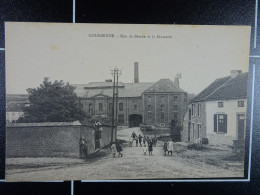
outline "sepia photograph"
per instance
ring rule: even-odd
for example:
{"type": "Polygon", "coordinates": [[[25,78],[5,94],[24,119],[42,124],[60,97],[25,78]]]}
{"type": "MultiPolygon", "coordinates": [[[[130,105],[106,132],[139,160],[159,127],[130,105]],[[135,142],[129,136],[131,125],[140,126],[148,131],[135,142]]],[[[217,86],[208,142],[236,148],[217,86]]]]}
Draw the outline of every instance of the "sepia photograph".
{"type": "Polygon", "coordinates": [[[251,26],[183,25],[120,24],[86,24],[5,22],[6,97],[6,182],[27,181],[104,180],[155,180],[233,178],[245,178],[245,134],[251,130],[246,128],[248,75],[250,39],[251,26]]]}

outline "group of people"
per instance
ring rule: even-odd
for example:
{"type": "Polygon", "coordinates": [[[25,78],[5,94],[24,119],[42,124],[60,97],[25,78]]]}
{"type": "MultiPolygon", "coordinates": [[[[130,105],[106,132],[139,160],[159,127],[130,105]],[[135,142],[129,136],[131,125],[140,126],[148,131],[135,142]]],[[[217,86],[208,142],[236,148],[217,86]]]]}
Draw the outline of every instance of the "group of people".
{"type": "Polygon", "coordinates": [[[165,157],[167,152],[168,154],[167,155],[171,154],[171,156],[172,156],[174,145],[174,143],[171,138],[170,141],[167,142],[165,141],[163,146],[164,152],[165,157]]]}
{"type": "MultiPolygon", "coordinates": [[[[138,147],[138,146],[142,147],[144,155],[147,155],[147,151],[150,157],[151,154],[152,155],[154,145],[155,146],[156,146],[158,139],[156,136],[156,134],[154,137],[150,138],[147,136],[136,135],[136,134],[133,130],[133,132],[129,140],[129,147],[133,147],[133,142],[135,142],[135,146],[138,147]]],[[[123,156],[122,152],[123,150],[121,143],[117,140],[111,144],[111,149],[113,157],[116,157],[117,153],[119,158],[123,156]]],[[[165,156],[171,154],[172,157],[174,147],[174,143],[172,139],[171,138],[169,142],[165,141],[163,146],[164,154],[165,156]]]]}
{"type": "Polygon", "coordinates": [[[153,146],[157,147],[156,146],[158,140],[156,136],[156,134],[154,137],[150,138],[147,136],[136,135],[136,134],[133,130],[133,132],[129,140],[129,147],[133,147],[133,143],[135,142],[135,146],[138,147],[138,143],[140,147],[144,147],[143,148],[144,155],[146,155],[148,150],[150,156],[151,154],[152,156],[153,146]]]}
{"type": "Polygon", "coordinates": [[[112,143],[111,148],[113,156],[114,157],[116,157],[117,152],[118,153],[118,157],[122,157],[124,155],[122,153],[123,149],[121,144],[117,139],[116,141],[112,143]]]}

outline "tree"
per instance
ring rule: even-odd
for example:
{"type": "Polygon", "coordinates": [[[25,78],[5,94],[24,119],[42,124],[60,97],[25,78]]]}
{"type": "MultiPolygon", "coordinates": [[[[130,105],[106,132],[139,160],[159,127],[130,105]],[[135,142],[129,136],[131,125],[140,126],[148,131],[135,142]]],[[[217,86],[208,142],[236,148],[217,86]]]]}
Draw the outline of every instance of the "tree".
{"type": "Polygon", "coordinates": [[[68,83],[66,84],[62,81],[56,81],[52,83],[48,78],[44,78],[43,83],[39,87],[35,88],[31,88],[27,89],[29,96],[29,100],[31,104],[30,106],[25,108],[24,117],[20,118],[18,122],[71,122],[77,120],[82,120],[85,118],[85,114],[81,107],[80,101],[79,100],[74,92],[75,88],[68,83]]]}

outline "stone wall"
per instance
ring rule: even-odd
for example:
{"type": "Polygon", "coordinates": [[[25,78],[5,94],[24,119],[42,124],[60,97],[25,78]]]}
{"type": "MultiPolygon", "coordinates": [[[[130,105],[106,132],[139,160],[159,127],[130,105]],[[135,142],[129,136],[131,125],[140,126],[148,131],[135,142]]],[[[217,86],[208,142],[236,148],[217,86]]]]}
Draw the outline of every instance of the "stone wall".
{"type": "MultiPolygon", "coordinates": [[[[7,124],[6,131],[6,157],[80,157],[80,151],[79,145],[80,137],[83,136],[87,140],[88,148],[88,154],[91,154],[95,152],[95,131],[92,127],[88,126],[76,125],[58,125],[52,126],[50,122],[49,125],[42,125],[38,122],[36,126],[35,123],[28,123],[27,125],[13,124],[7,124]]],[[[102,127],[101,144],[101,148],[109,144],[111,140],[111,127],[109,126],[102,127]]]]}

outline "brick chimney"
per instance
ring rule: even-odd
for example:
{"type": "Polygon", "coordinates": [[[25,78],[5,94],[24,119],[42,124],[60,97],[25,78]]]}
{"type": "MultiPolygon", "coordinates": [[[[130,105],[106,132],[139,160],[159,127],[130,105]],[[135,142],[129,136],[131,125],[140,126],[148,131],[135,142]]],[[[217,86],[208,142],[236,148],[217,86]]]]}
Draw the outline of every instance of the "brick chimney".
{"type": "Polygon", "coordinates": [[[231,70],[230,74],[231,78],[233,78],[237,76],[238,74],[242,73],[242,70],[231,70]]]}
{"type": "Polygon", "coordinates": [[[139,79],[138,68],[138,62],[135,62],[134,65],[134,83],[139,83],[139,79]]]}

